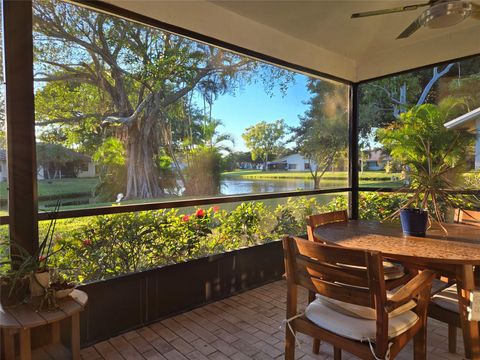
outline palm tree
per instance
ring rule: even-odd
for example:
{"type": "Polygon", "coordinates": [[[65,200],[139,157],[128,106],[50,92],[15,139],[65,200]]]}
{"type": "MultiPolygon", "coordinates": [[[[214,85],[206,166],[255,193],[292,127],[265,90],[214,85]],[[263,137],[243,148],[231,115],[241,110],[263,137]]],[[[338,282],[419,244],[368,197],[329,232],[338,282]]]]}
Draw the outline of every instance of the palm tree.
{"type": "Polygon", "coordinates": [[[220,151],[224,151],[231,152],[232,148],[223,143],[226,142],[230,142],[234,147],[235,143],[234,137],[231,134],[219,132],[218,127],[223,126],[223,122],[221,120],[212,118],[205,118],[201,130],[201,140],[205,146],[218,149],[220,151]]]}

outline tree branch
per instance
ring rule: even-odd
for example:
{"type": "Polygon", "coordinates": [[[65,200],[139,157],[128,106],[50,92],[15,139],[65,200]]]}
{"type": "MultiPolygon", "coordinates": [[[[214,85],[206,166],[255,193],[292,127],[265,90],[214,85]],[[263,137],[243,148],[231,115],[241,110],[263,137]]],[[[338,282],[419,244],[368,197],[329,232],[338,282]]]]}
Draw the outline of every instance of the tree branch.
{"type": "Polygon", "coordinates": [[[424,103],[426,99],[434,84],[453,67],[454,63],[449,63],[451,64],[446,65],[444,69],[442,71],[438,72],[438,67],[434,67],[433,71],[433,75],[429,82],[427,84],[418,100],[416,105],[420,105],[424,103]]]}
{"type": "Polygon", "coordinates": [[[132,115],[124,117],[114,116],[108,116],[103,122],[103,124],[107,124],[114,123],[128,125],[132,124],[140,115],[147,105],[149,101],[153,98],[153,94],[149,94],[141,103],[137,108],[132,115]]]}

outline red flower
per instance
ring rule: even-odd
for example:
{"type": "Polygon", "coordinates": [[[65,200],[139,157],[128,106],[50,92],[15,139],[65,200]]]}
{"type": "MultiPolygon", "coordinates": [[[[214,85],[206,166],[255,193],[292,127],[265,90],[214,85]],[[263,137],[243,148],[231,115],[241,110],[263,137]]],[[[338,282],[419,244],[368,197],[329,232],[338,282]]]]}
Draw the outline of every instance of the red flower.
{"type": "Polygon", "coordinates": [[[190,217],[188,215],[184,215],[182,218],[182,221],[187,222],[189,221],[190,217]]]}
{"type": "Polygon", "coordinates": [[[88,246],[92,245],[92,241],[89,239],[85,239],[84,241],[83,239],[83,244],[84,246],[88,246]]]}
{"type": "Polygon", "coordinates": [[[203,209],[200,208],[196,210],[195,216],[198,218],[204,217],[205,215],[205,213],[203,209]]]}
{"type": "Polygon", "coordinates": [[[41,256],[40,255],[38,259],[39,261],[40,262],[47,260],[46,259],[46,257],[42,255],[41,256]]]}
{"type": "Polygon", "coordinates": [[[214,213],[217,213],[220,209],[220,207],[218,206],[213,206],[212,209],[214,213]]]}

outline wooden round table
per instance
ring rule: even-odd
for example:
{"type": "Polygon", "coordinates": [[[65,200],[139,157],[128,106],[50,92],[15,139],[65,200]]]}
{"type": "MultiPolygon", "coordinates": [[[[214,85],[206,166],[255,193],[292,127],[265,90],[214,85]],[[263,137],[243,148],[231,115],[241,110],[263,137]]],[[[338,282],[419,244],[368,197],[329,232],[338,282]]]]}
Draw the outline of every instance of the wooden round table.
{"type": "MultiPolygon", "coordinates": [[[[55,358],[70,358],[74,360],[80,360],[80,313],[84,308],[88,300],[88,295],[84,292],[79,290],[75,290],[66,298],[57,301],[58,309],[54,311],[38,311],[34,305],[30,303],[23,304],[16,307],[4,309],[0,306],[0,325],[3,335],[5,358],[7,360],[11,360],[15,359],[14,334],[19,333],[20,352],[19,356],[20,360],[32,360],[31,341],[31,337],[30,333],[31,329],[39,326],[51,324],[51,331],[52,343],[47,352],[51,354],[55,358]],[[65,349],[60,344],[60,321],[71,317],[71,352],[67,353],[65,349]]],[[[42,348],[37,351],[44,351],[42,348]]]]}
{"type": "Polygon", "coordinates": [[[468,321],[468,313],[467,308],[471,289],[475,290],[475,283],[473,269],[475,265],[480,265],[480,227],[456,224],[444,224],[448,232],[447,236],[438,226],[428,229],[426,238],[403,235],[400,224],[386,223],[371,221],[355,220],[351,221],[328,224],[317,227],[314,232],[315,236],[328,243],[355,248],[379,251],[389,258],[398,260],[419,268],[429,268],[442,275],[456,280],[460,289],[459,304],[459,311],[464,339],[466,358],[480,359],[480,339],[478,321],[468,321]]]}

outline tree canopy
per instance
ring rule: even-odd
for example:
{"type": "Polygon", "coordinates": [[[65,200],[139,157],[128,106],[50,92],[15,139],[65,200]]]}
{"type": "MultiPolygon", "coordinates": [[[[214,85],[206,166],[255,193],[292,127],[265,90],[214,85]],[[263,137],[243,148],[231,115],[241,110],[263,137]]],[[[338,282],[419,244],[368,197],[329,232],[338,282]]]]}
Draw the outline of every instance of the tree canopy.
{"type": "Polygon", "coordinates": [[[264,121],[260,122],[253,126],[246,128],[242,136],[248,149],[252,150],[251,151],[252,160],[254,161],[259,158],[263,160],[265,164],[264,170],[268,169],[267,168],[268,157],[270,154],[279,155],[283,148],[283,144],[282,140],[285,135],[286,130],[285,121],[282,119],[269,123],[264,121]]]}
{"type": "Polygon", "coordinates": [[[348,142],[348,90],[346,86],[331,83],[323,80],[311,79],[308,83],[307,87],[312,96],[308,102],[309,107],[305,114],[300,117],[300,123],[298,127],[292,128],[293,137],[291,139],[295,141],[297,150],[310,161],[310,170],[314,183],[316,189],[320,187],[320,181],[323,175],[344,152],[346,150],[348,142]]]}
{"type": "Polygon", "coordinates": [[[114,137],[122,141],[125,147],[127,172],[125,190],[127,198],[145,198],[162,196],[166,191],[161,179],[162,173],[155,161],[158,154],[164,152],[173,159],[179,173],[180,169],[177,153],[186,139],[192,138],[192,122],[199,118],[194,115],[197,106],[190,95],[195,92],[209,104],[220,94],[233,91],[252,79],[252,75],[261,70],[266,88],[271,87],[280,79],[288,79],[285,71],[235,54],[216,47],[200,43],[162,31],[57,0],[52,1],[38,0],[34,5],[35,80],[39,82],[36,98],[37,106],[37,124],[43,138],[63,144],[81,146],[90,154],[107,138],[114,137]]]}

